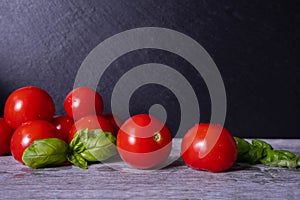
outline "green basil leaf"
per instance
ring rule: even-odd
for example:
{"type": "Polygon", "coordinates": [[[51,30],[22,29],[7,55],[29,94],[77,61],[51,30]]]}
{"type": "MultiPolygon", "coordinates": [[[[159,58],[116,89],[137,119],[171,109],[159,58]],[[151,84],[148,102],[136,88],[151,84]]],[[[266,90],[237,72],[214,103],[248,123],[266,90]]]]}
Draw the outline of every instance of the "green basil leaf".
{"type": "Polygon", "coordinates": [[[238,155],[242,155],[246,153],[248,153],[248,152],[250,149],[250,142],[249,144],[246,140],[236,137],[234,137],[234,139],[236,143],[238,150],[238,155]]]}
{"type": "Polygon", "coordinates": [[[88,134],[88,129],[86,128],[87,129],[83,129],[77,132],[74,136],[72,140],[69,145],[71,150],[72,150],[72,152],[80,153],[84,151],[85,149],[85,147],[83,143],[82,144],[82,140],[86,140],[86,138],[88,134]]]}
{"type": "Polygon", "coordinates": [[[235,141],[237,145],[238,151],[238,155],[237,160],[238,162],[251,163],[251,164],[255,163],[261,158],[263,150],[259,148],[256,148],[251,144],[245,140],[237,137],[234,137],[235,141]]]}
{"type": "Polygon", "coordinates": [[[264,149],[258,147],[252,146],[251,145],[250,151],[248,153],[248,159],[249,157],[248,163],[253,164],[258,163],[259,160],[263,157],[264,153],[264,149]]]}
{"type": "Polygon", "coordinates": [[[271,150],[269,151],[268,151],[266,156],[259,161],[263,164],[269,165],[268,164],[276,163],[280,161],[288,161],[293,159],[297,156],[289,151],[283,150],[271,150]]]}
{"type": "Polygon", "coordinates": [[[261,140],[255,139],[252,140],[252,145],[265,149],[273,149],[273,147],[269,144],[261,140]]]}
{"type": "Polygon", "coordinates": [[[57,138],[49,138],[45,139],[40,139],[33,141],[31,145],[27,148],[24,151],[22,157],[23,162],[28,166],[32,168],[39,168],[61,164],[66,160],[66,158],[68,151],[68,145],[63,141],[57,138]]]}
{"type": "Polygon", "coordinates": [[[116,154],[115,139],[115,138],[111,133],[107,132],[103,132],[102,130],[98,129],[96,130],[92,130],[87,133],[85,133],[82,138],[81,136],[81,141],[83,144],[85,148],[85,150],[80,153],[84,159],[85,158],[88,161],[92,162],[105,160],[116,154]]]}
{"type": "Polygon", "coordinates": [[[267,163],[266,165],[278,167],[282,167],[295,168],[300,167],[300,156],[296,157],[295,157],[291,159],[285,159],[274,161],[270,163],[267,163]]]}
{"type": "Polygon", "coordinates": [[[237,161],[240,162],[250,163],[251,164],[258,163],[260,159],[266,155],[268,150],[272,149],[272,146],[265,142],[260,140],[252,140],[252,144],[251,144],[245,140],[237,137],[234,137],[235,141],[237,145],[238,150],[238,154],[237,161]]]}
{"type": "Polygon", "coordinates": [[[252,140],[251,144],[246,141],[243,139],[236,137],[234,137],[236,143],[238,148],[238,156],[237,161],[240,162],[245,162],[251,164],[259,163],[270,166],[283,167],[295,168],[300,166],[300,156],[296,157],[297,156],[289,151],[283,150],[273,150],[273,147],[269,144],[261,140],[252,140]]]}
{"type": "Polygon", "coordinates": [[[83,169],[87,169],[88,168],[88,164],[86,160],[79,154],[76,153],[72,153],[67,156],[68,161],[75,165],[76,166],[77,166],[83,169]]]}
{"type": "Polygon", "coordinates": [[[104,132],[104,131],[100,129],[92,130],[88,131],[88,129],[84,129],[77,132],[74,137],[70,144],[71,153],[68,157],[69,161],[76,165],[80,167],[81,165],[82,164],[77,164],[79,158],[76,158],[80,156],[80,159],[84,159],[84,160],[89,162],[102,161],[107,159],[113,156],[117,153],[116,146],[115,148],[116,138],[109,132],[104,132]]]}
{"type": "Polygon", "coordinates": [[[267,153],[268,151],[273,149],[273,147],[269,144],[261,140],[254,139],[253,141],[252,139],[252,146],[256,148],[262,149],[262,157],[267,155],[267,153]]]}

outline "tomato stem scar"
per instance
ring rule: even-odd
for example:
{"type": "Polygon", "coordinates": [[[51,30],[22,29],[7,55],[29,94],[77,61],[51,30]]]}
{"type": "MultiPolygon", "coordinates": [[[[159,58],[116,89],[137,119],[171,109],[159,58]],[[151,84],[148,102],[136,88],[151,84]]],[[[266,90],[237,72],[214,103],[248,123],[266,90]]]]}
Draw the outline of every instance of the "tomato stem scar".
{"type": "Polygon", "coordinates": [[[161,134],[158,132],[157,132],[153,135],[153,139],[157,142],[161,140],[161,134]]]}

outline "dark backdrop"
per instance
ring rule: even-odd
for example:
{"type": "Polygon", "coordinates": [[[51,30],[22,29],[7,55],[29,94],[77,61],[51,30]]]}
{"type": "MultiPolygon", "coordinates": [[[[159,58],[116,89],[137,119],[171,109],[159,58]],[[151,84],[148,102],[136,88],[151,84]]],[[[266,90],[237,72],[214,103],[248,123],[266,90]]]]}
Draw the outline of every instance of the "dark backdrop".
{"type": "MultiPolygon", "coordinates": [[[[57,114],[63,114],[63,104],[64,96],[72,89],[76,73],[82,61],[93,48],[102,41],[111,36],[125,30],[138,27],[149,26],[165,27],[176,30],[188,35],[200,43],[209,53],[216,63],[223,78],[227,94],[227,115],[225,126],[235,135],[246,137],[295,137],[300,138],[299,123],[300,107],[300,64],[299,60],[300,48],[300,15],[298,1],[281,1],[277,0],[255,1],[233,1],[223,0],[213,1],[171,0],[142,0],[119,1],[115,0],[89,1],[83,0],[65,1],[58,0],[50,1],[46,0],[26,1],[4,1],[0,2],[0,115],[3,115],[3,109],[5,100],[12,91],[20,87],[28,85],[36,85],[48,91],[55,101],[57,114]]],[[[122,73],[134,66],[150,62],[157,62],[169,65],[177,69],[188,78],[196,91],[200,101],[201,121],[206,122],[210,119],[210,99],[204,81],[193,70],[185,60],[177,56],[166,52],[155,50],[141,50],[124,55],[111,65],[105,76],[100,82],[97,89],[103,96],[105,103],[105,111],[109,112],[110,108],[109,99],[114,85],[122,73]]],[[[130,101],[130,110],[132,114],[148,111],[149,106],[155,103],[160,103],[166,106],[168,113],[168,124],[173,132],[178,128],[179,118],[179,105],[174,96],[168,89],[155,85],[147,85],[135,92],[130,101]]]]}

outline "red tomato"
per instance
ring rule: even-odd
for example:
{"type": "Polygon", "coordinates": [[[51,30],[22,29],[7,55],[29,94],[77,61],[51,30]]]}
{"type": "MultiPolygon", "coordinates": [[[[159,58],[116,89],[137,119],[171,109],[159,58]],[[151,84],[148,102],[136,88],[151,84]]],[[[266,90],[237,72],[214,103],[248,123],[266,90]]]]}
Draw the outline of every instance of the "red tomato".
{"type": "Polygon", "coordinates": [[[102,98],[99,93],[92,89],[87,87],[78,87],[70,92],[66,97],[64,103],[64,108],[67,115],[77,120],[85,116],[92,115],[101,115],[103,108],[103,102],[102,98]]]}
{"type": "Polygon", "coordinates": [[[3,118],[0,118],[0,155],[5,155],[10,153],[10,141],[14,131],[9,127],[3,118]]]}
{"type": "Polygon", "coordinates": [[[18,128],[21,124],[28,121],[40,119],[50,121],[55,113],[55,109],[53,100],[47,92],[37,87],[31,86],[27,86],[14,91],[8,98],[5,104],[4,112],[4,116],[5,120],[10,127],[14,129],[18,128]]]}
{"type": "Polygon", "coordinates": [[[77,131],[87,128],[90,130],[100,129],[106,132],[111,132],[113,135],[114,131],[114,130],[112,126],[108,120],[103,117],[99,116],[91,115],[90,116],[86,116],[82,118],[75,122],[75,123],[72,127],[69,133],[68,142],[69,143],[71,142],[73,138],[77,131]]]}
{"type": "Polygon", "coordinates": [[[167,126],[153,116],[146,114],[140,114],[132,117],[127,120],[121,127],[118,133],[117,140],[117,145],[118,151],[122,159],[127,163],[132,166],[136,168],[145,169],[154,167],[163,162],[167,159],[171,151],[172,143],[172,137],[170,132],[167,126]]]}
{"type": "Polygon", "coordinates": [[[201,123],[196,125],[189,130],[184,137],[182,141],[181,150],[181,156],[185,163],[189,166],[196,169],[205,170],[209,171],[216,172],[224,171],[228,169],[235,163],[237,156],[237,147],[235,142],[231,134],[226,129],[219,125],[207,124],[201,123]],[[210,132],[207,131],[209,127],[210,132]]]}
{"type": "Polygon", "coordinates": [[[37,139],[56,138],[63,140],[62,134],[60,134],[58,130],[49,122],[41,120],[32,120],[34,121],[29,121],[23,124],[15,130],[15,131],[11,139],[10,148],[11,148],[11,152],[14,158],[18,161],[22,163],[23,163],[22,158],[23,153],[26,148],[29,147],[32,142],[37,139]]]}
{"type": "Polygon", "coordinates": [[[122,120],[118,117],[117,116],[110,113],[106,113],[106,114],[101,115],[108,120],[109,120],[111,124],[115,130],[115,134],[113,135],[117,135],[117,133],[119,130],[119,125],[123,124],[122,123],[122,120]]]}
{"type": "Polygon", "coordinates": [[[65,141],[67,142],[70,129],[71,129],[74,123],[74,120],[68,116],[64,116],[60,115],[62,116],[54,116],[52,120],[52,123],[56,128],[63,136],[64,140],[65,141]]]}

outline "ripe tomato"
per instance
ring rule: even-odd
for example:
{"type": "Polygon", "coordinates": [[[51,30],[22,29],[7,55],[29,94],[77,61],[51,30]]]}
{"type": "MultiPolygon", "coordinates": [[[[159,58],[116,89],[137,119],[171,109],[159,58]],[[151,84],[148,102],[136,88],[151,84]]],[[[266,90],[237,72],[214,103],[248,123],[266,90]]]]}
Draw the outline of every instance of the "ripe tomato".
{"type": "Polygon", "coordinates": [[[4,112],[4,116],[5,120],[10,127],[14,129],[18,128],[21,124],[27,121],[36,120],[38,119],[50,121],[55,113],[55,109],[53,100],[47,92],[37,87],[31,86],[27,86],[14,91],[8,98],[5,104],[4,112]]]}
{"type": "Polygon", "coordinates": [[[11,148],[11,152],[14,158],[18,161],[22,163],[23,163],[22,158],[23,153],[26,148],[29,147],[32,142],[37,139],[56,138],[63,140],[62,134],[60,134],[58,130],[49,122],[41,120],[32,120],[34,121],[29,121],[23,124],[16,129],[11,139],[10,148],[11,148]]]}
{"type": "Polygon", "coordinates": [[[207,124],[201,123],[196,125],[189,130],[184,137],[182,141],[181,150],[181,156],[185,163],[189,166],[196,169],[205,170],[209,171],[216,172],[224,171],[228,169],[235,163],[237,156],[237,147],[235,142],[231,134],[226,129],[219,125],[207,124]],[[210,132],[207,132],[209,128],[210,132]]]}
{"type": "Polygon", "coordinates": [[[152,168],[165,161],[168,157],[171,151],[172,143],[172,137],[170,132],[167,126],[153,116],[146,114],[140,114],[132,117],[125,121],[121,127],[118,133],[117,140],[117,145],[118,151],[121,157],[125,162],[134,167],[142,169],[152,168]]]}
{"type": "Polygon", "coordinates": [[[65,141],[67,142],[68,137],[70,129],[71,129],[74,123],[74,120],[68,116],[64,116],[62,115],[60,116],[54,116],[51,122],[56,128],[63,136],[64,140],[65,141]]]}
{"type": "Polygon", "coordinates": [[[9,127],[3,118],[0,118],[0,155],[5,155],[10,153],[10,141],[14,131],[9,127]]]}
{"type": "Polygon", "coordinates": [[[103,117],[99,116],[91,115],[89,116],[87,116],[83,117],[74,123],[74,124],[70,130],[68,139],[68,141],[69,144],[72,140],[77,131],[87,128],[90,130],[100,129],[104,131],[105,132],[112,132],[110,133],[114,134],[114,129],[109,121],[103,117]]]}
{"type": "Polygon", "coordinates": [[[102,115],[105,119],[109,120],[111,124],[115,130],[115,134],[113,135],[117,135],[118,130],[119,132],[119,127],[122,123],[122,120],[118,117],[117,116],[110,113],[107,113],[102,115]]]}
{"type": "Polygon", "coordinates": [[[78,87],[71,91],[66,97],[64,103],[64,108],[67,115],[77,120],[85,116],[92,115],[101,115],[103,108],[103,102],[102,98],[99,93],[92,89],[87,87],[78,87]]]}

